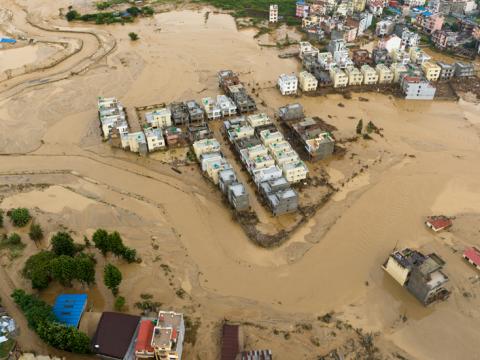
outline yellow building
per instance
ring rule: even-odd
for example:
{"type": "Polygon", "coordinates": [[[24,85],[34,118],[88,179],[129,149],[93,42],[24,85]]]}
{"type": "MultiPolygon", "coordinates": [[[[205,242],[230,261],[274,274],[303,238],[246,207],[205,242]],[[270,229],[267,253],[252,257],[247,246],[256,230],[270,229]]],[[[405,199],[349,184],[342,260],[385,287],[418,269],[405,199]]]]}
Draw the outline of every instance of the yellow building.
{"type": "Polygon", "coordinates": [[[337,68],[334,68],[330,70],[330,75],[334,88],[345,87],[348,85],[348,76],[341,70],[337,68]]]}
{"type": "Polygon", "coordinates": [[[302,91],[307,92],[316,90],[318,85],[318,81],[313,74],[310,73],[306,71],[303,71],[299,73],[299,85],[302,91]]]}
{"type": "Polygon", "coordinates": [[[353,4],[354,12],[361,12],[365,11],[366,4],[366,0],[353,0],[353,4]]]}
{"type": "Polygon", "coordinates": [[[378,64],[377,66],[376,64],[376,70],[378,77],[378,83],[381,84],[388,84],[393,82],[394,75],[393,73],[386,65],[382,64],[378,64]]]}
{"type": "Polygon", "coordinates": [[[428,81],[436,81],[439,79],[441,72],[441,67],[438,65],[434,63],[430,62],[424,62],[421,66],[425,76],[428,81]]]}
{"type": "Polygon", "coordinates": [[[345,71],[348,77],[348,84],[351,85],[361,85],[363,82],[363,75],[361,71],[357,68],[352,66],[352,67],[347,68],[345,71]]]}
{"type": "Polygon", "coordinates": [[[378,75],[375,69],[374,69],[370,66],[366,64],[361,66],[361,70],[364,80],[364,84],[367,85],[377,84],[378,80],[378,75]]]}
{"type": "Polygon", "coordinates": [[[393,63],[390,67],[391,72],[392,70],[393,76],[393,81],[394,83],[398,83],[400,81],[400,77],[403,73],[407,72],[407,67],[404,65],[400,63],[393,63]]]}

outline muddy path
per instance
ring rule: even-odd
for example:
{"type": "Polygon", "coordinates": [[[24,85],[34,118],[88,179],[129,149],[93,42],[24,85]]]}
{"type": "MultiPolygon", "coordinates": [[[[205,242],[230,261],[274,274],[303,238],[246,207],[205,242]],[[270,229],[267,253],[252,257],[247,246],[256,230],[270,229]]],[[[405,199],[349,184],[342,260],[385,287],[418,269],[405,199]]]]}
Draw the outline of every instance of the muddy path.
{"type": "Polygon", "coordinates": [[[116,39],[107,32],[98,29],[84,28],[73,28],[61,26],[51,23],[34,15],[28,13],[26,9],[12,0],[6,0],[6,7],[14,13],[13,22],[14,26],[23,31],[30,37],[56,37],[60,40],[65,38],[81,42],[81,47],[77,52],[50,67],[44,68],[34,72],[15,77],[0,83],[0,99],[5,99],[15,95],[26,89],[58,81],[86,72],[89,68],[102,60],[116,48],[116,39]]]}

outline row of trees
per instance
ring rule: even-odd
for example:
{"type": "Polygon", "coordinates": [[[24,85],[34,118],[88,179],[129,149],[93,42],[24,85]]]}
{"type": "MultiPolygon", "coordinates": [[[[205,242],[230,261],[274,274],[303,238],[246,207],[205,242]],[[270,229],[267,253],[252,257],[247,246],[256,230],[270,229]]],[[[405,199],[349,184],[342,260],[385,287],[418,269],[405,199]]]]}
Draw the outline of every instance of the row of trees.
{"type": "Polygon", "coordinates": [[[87,354],[91,352],[90,344],[90,340],[88,336],[74,327],[64,325],[56,322],[51,306],[33,295],[27,294],[23,290],[17,289],[11,295],[13,300],[20,308],[26,317],[29,327],[35,331],[44,342],[58,349],[75,353],[87,354]]]}
{"type": "Polygon", "coordinates": [[[136,250],[125,246],[121,237],[118,232],[109,233],[103,229],[98,229],[93,235],[92,240],[96,248],[100,250],[105,257],[108,253],[112,253],[118,257],[122,258],[129,263],[135,262],[137,259],[136,250]]]}

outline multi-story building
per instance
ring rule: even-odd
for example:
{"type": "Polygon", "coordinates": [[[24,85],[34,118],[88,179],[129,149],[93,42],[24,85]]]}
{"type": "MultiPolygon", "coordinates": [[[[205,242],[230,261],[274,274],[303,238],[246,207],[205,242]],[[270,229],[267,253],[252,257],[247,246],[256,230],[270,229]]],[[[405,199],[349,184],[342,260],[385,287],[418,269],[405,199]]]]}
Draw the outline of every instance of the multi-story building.
{"type": "Polygon", "coordinates": [[[473,64],[469,63],[459,62],[454,63],[455,69],[455,76],[458,77],[466,77],[475,76],[475,69],[473,64]]]}
{"type": "Polygon", "coordinates": [[[284,138],[282,134],[277,130],[278,131],[274,131],[267,129],[260,131],[260,132],[259,136],[263,144],[267,147],[271,145],[271,144],[278,143],[284,141],[284,138]]]}
{"type": "Polygon", "coordinates": [[[437,31],[441,30],[444,22],[444,18],[443,15],[439,14],[433,14],[428,12],[424,12],[424,13],[418,15],[416,19],[417,25],[422,28],[423,31],[428,34],[431,34],[437,31]]]}
{"type": "Polygon", "coordinates": [[[426,306],[438,300],[442,300],[448,298],[450,292],[443,286],[448,282],[448,277],[441,271],[445,263],[438,255],[433,253],[428,255],[424,255],[417,251],[409,249],[405,249],[401,251],[396,251],[391,254],[383,265],[382,268],[403,287],[404,287],[422,303],[426,306]]]}
{"type": "Polygon", "coordinates": [[[363,75],[363,83],[366,85],[370,85],[377,84],[378,82],[378,75],[376,71],[370,66],[365,64],[360,69],[363,75]]]}
{"type": "Polygon", "coordinates": [[[300,59],[302,59],[303,60],[305,56],[310,56],[310,55],[315,57],[318,56],[319,52],[319,51],[316,47],[312,46],[310,42],[303,41],[299,43],[299,48],[300,50],[299,55],[300,59]]]}
{"type": "Polygon", "coordinates": [[[298,81],[297,77],[293,74],[281,74],[278,79],[277,83],[279,88],[282,95],[293,95],[297,94],[298,85],[298,81]]]}
{"type": "Polygon", "coordinates": [[[119,135],[128,133],[128,124],[126,120],[126,115],[122,104],[115,98],[110,98],[98,97],[98,114],[102,129],[103,136],[105,140],[109,139],[113,131],[117,130],[121,134],[119,135]]]}
{"type": "Polygon", "coordinates": [[[302,91],[307,92],[315,91],[316,90],[318,85],[318,81],[315,77],[315,76],[310,73],[306,71],[303,71],[299,73],[299,85],[302,91]]]}
{"type": "Polygon", "coordinates": [[[138,154],[144,155],[148,153],[148,150],[146,138],[144,132],[140,131],[137,132],[129,133],[128,134],[128,145],[130,149],[131,152],[140,153],[138,154]]]}
{"type": "Polygon", "coordinates": [[[412,47],[409,52],[410,58],[412,63],[418,65],[422,65],[422,64],[431,60],[431,56],[430,56],[424,52],[424,51],[417,47],[414,48],[412,47]]]}
{"type": "Polygon", "coordinates": [[[296,2],[296,17],[303,18],[307,17],[309,14],[309,5],[304,2],[306,1],[301,0],[296,2]]]}
{"type": "Polygon", "coordinates": [[[383,48],[376,48],[372,50],[372,55],[373,63],[376,64],[383,63],[387,65],[389,65],[392,63],[392,59],[387,50],[383,48]]]}
{"type": "Polygon", "coordinates": [[[373,64],[373,60],[369,51],[364,49],[357,49],[352,51],[352,62],[353,60],[355,66],[359,67],[363,65],[363,64],[367,64],[371,65],[373,64]]]}
{"type": "Polygon", "coordinates": [[[366,0],[352,0],[353,2],[353,11],[358,13],[361,12],[365,11],[366,4],[366,0]]]}
{"type": "Polygon", "coordinates": [[[310,161],[316,161],[321,160],[333,154],[335,145],[335,141],[331,134],[325,130],[321,123],[312,118],[306,118],[306,119],[291,125],[290,126],[293,135],[293,139],[300,145],[302,145],[310,161]]]}
{"type": "Polygon", "coordinates": [[[254,100],[251,96],[247,94],[246,90],[242,84],[228,86],[227,92],[237,106],[237,109],[241,114],[246,113],[250,113],[256,110],[257,108],[256,104],[254,100]]]}
{"type": "Polygon", "coordinates": [[[219,142],[215,139],[204,139],[202,140],[196,141],[193,145],[193,149],[197,159],[200,159],[200,156],[206,153],[219,152],[220,150],[220,146],[219,142]]]}
{"type": "Polygon", "coordinates": [[[401,36],[401,45],[406,48],[410,48],[414,47],[414,48],[418,46],[420,39],[420,37],[418,33],[412,31],[407,28],[406,28],[402,31],[401,36]]]}
{"type": "Polygon", "coordinates": [[[173,360],[181,360],[183,349],[183,343],[185,335],[185,328],[183,314],[170,311],[160,311],[158,317],[156,324],[153,330],[151,345],[155,354],[155,358],[173,360]]]}
{"type": "Polygon", "coordinates": [[[205,118],[205,114],[204,111],[198,103],[194,100],[189,100],[185,102],[186,107],[187,106],[189,117],[190,123],[204,122],[205,118]]]}
{"type": "Polygon", "coordinates": [[[208,120],[214,120],[218,119],[222,117],[222,110],[215,100],[212,97],[202,98],[202,104],[203,106],[208,120]]]}
{"type": "Polygon", "coordinates": [[[409,73],[405,73],[401,75],[400,82],[401,87],[405,95],[405,98],[411,100],[433,100],[435,95],[436,89],[432,84],[425,79],[420,76],[414,75],[410,75],[409,73]]]}
{"type": "Polygon", "coordinates": [[[243,211],[248,210],[250,206],[249,203],[249,197],[244,185],[239,182],[235,182],[228,186],[228,191],[227,196],[230,203],[236,211],[243,211]]]}
{"type": "Polygon", "coordinates": [[[437,81],[439,78],[441,74],[441,67],[437,64],[427,61],[429,62],[424,62],[421,66],[422,69],[424,73],[425,77],[428,81],[437,81]]]}
{"type": "Polygon", "coordinates": [[[346,69],[345,72],[347,74],[348,78],[348,84],[352,86],[353,85],[361,85],[363,82],[363,75],[361,71],[357,68],[352,66],[346,69]]]}
{"type": "Polygon", "coordinates": [[[291,121],[300,120],[304,118],[304,114],[303,107],[302,105],[298,103],[293,103],[295,104],[289,104],[283,107],[280,107],[278,113],[278,118],[282,121],[287,122],[291,121]]]}
{"type": "Polygon", "coordinates": [[[152,127],[157,128],[165,128],[171,126],[172,124],[171,112],[169,108],[165,107],[163,108],[155,109],[154,111],[145,113],[145,119],[148,124],[152,127]]]}
{"type": "Polygon", "coordinates": [[[441,68],[439,80],[447,80],[451,79],[454,75],[455,73],[455,69],[454,65],[445,63],[440,61],[436,64],[441,68]]]}
{"type": "Polygon", "coordinates": [[[151,152],[166,148],[165,147],[165,140],[163,136],[162,129],[160,128],[146,128],[148,129],[144,129],[144,132],[147,144],[148,151],[151,152]]]}
{"type": "Polygon", "coordinates": [[[247,116],[247,121],[251,127],[255,128],[258,127],[267,125],[272,124],[272,120],[270,119],[266,113],[261,113],[257,114],[254,114],[247,116]]]}
{"type": "Polygon", "coordinates": [[[277,216],[288,213],[295,212],[298,208],[298,196],[296,192],[290,188],[288,181],[284,178],[282,176],[264,181],[259,185],[260,192],[264,197],[273,214],[277,216]]]}
{"type": "Polygon", "coordinates": [[[318,62],[320,67],[324,70],[329,71],[333,68],[336,67],[336,64],[333,58],[333,57],[332,53],[328,52],[323,52],[325,53],[319,53],[318,58],[318,62]]]}
{"type": "Polygon", "coordinates": [[[393,33],[395,27],[395,23],[391,20],[385,19],[387,20],[382,20],[377,23],[376,25],[375,34],[378,36],[384,36],[389,35],[393,33]]]}
{"type": "Polygon", "coordinates": [[[404,50],[402,49],[397,49],[393,51],[392,50],[391,56],[394,62],[399,63],[404,65],[408,65],[410,62],[410,57],[408,53],[404,50]]]}
{"type": "Polygon", "coordinates": [[[221,111],[222,117],[232,116],[237,115],[237,107],[233,100],[228,97],[229,96],[223,95],[218,95],[217,98],[217,104],[221,111]]]}
{"type": "Polygon", "coordinates": [[[458,33],[448,30],[439,30],[432,33],[431,39],[435,46],[436,47],[442,49],[446,49],[454,45],[456,41],[458,33]]]}
{"type": "Polygon", "coordinates": [[[296,183],[302,180],[306,179],[308,173],[308,169],[304,162],[299,160],[295,162],[289,162],[282,165],[282,173],[289,183],[296,183]]]}
{"type": "Polygon", "coordinates": [[[402,40],[397,36],[393,34],[394,35],[386,36],[385,38],[381,39],[379,43],[379,47],[384,48],[390,53],[393,51],[401,48],[402,40]]]}
{"type": "Polygon", "coordinates": [[[175,125],[188,125],[190,118],[188,108],[188,106],[184,103],[175,102],[170,105],[172,120],[175,125]]]}
{"type": "Polygon", "coordinates": [[[394,83],[398,83],[400,80],[401,75],[407,72],[408,71],[406,66],[400,63],[395,63],[390,66],[390,70],[392,71],[393,75],[393,81],[394,83]]]}
{"type": "Polygon", "coordinates": [[[334,68],[330,70],[330,75],[333,85],[335,88],[346,87],[348,84],[348,77],[345,73],[345,72],[338,68],[334,68]]]}
{"type": "Polygon", "coordinates": [[[376,65],[376,70],[378,77],[378,83],[381,84],[388,84],[393,82],[394,75],[390,68],[388,67],[384,64],[380,64],[376,65]]]}
{"type": "Polygon", "coordinates": [[[271,4],[269,8],[269,21],[270,23],[274,23],[278,22],[278,5],[276,4],[271,4]]]}

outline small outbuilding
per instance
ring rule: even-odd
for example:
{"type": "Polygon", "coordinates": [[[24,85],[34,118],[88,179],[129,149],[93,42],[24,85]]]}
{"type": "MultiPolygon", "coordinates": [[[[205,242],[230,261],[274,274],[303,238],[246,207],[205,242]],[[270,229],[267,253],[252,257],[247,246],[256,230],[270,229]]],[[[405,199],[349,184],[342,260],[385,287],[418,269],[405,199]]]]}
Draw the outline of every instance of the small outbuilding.
{"type": "Polygon", "coordinates": [[[77,328],[80,322],[82,316],[85,310],[87,303],[87,294],[62,294],[56,297],[55,303],[53,307],[53,312],[58,322],[70,326],[77,328]]]}
{"type": "Polygon", "coordinates": [[[478,270],[480,270],[480,249],[476,248],[475,246],[465,249],[465,250],[463,254],[463,258],[471,264],[478,270]]]}
{"type": "Polygon", "coordinates": [[[453,224],[451,219],[445,216],[442,215],[438,216],[429,216],[425,222],[426,226],[431,229],[435,232],[438,232],[450,228],[453,224]]]}

